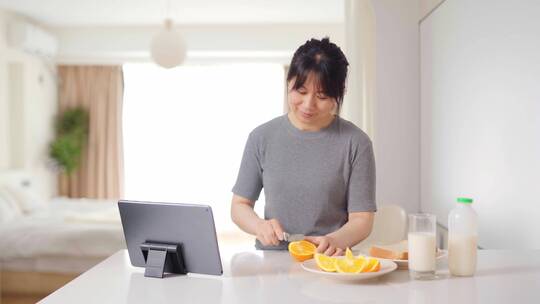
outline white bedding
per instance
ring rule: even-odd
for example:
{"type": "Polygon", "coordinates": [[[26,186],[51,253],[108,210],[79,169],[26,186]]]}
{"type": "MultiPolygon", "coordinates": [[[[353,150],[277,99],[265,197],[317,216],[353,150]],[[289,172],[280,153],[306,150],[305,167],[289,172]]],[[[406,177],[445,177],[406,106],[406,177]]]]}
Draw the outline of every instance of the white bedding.
{"type": "Polygon", "coordinates": [[[106,257],[125,247],[125,243],[117,207],[116,201],[100,201],[84,199],[76,199],[56,198],[45,204],[43,208],[36,209],[32,213],[15,217],[8,221],[0,224],[0,260],[4,265],[11,260],[63,257],[73,259],[78,258],[94,260],[106,257]]]}
{"type": "Polygon", "coordinates": [[[104,257],[80,257],[58,256],[40,256],[42,257],[22,258],[18,258],[0,261],[0,269],[3,271],[26,272],[59,273],[78,274],[85,272],[105,259],[104,257]]]}

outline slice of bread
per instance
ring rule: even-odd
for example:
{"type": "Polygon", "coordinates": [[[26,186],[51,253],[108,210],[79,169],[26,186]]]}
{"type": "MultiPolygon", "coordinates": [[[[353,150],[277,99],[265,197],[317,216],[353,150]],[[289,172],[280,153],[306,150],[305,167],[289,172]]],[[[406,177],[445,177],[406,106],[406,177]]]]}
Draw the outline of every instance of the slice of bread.
{"type": "Polygon", "coordinates": [[[370,247],[369,251],[369,255],[375,257],[386,259],[399,260],[408,260],[408,245],[407,240],[403,240],[398,243],[387,245],[374,245],[370,247]]]}

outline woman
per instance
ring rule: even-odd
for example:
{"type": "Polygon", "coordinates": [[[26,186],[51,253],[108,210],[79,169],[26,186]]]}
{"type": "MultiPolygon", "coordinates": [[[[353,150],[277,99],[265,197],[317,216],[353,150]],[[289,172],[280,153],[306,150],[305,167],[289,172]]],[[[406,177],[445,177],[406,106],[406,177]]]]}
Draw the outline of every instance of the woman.
{"type": "Polygon", "coordinates": [[[333,255],[342,255],[345,248],[354,246],[369,235],[373,222],[373,215],[376,210],[375,197],[375,166],[371,141],[367,135],[352,123],[338,116],[343,100],[348,63],[340,48],[325,38],[321,40],[311,39],[297,49],[293,57],[287,77],[289,112],[256,128],[250,133],[245,148],[237,180],[234,186],[231,213],[233,221],[244,231],[257,237],[256,248],[261,249],[286,249],[287,243],[283,241],[284,232],[292,234],[305,234],[307,240],[317,245],[317,252],[333,255]],[[259,218],[252,208],[263,187],[266,199],[264,219],[259,218]]]}

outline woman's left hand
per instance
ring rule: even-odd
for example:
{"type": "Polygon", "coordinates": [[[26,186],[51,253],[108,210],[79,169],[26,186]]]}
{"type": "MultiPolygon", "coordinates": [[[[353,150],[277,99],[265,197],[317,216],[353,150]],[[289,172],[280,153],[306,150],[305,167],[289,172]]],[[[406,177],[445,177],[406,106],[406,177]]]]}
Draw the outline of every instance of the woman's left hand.
{"type": "Polygon", "coordinates": [[[317,245],[317,253],[323,253],[328,256],[338,256],[343,255],[345,249],[338,247],[337,241],[333,238],[329,236],[305,236],[305,240],[309,241],[317,245]]]}

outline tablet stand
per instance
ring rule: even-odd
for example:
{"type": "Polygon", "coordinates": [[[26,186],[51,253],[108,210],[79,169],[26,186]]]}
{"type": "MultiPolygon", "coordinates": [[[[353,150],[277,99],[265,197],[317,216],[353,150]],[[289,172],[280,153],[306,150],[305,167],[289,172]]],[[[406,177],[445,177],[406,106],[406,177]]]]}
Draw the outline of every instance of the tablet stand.
{"type": "Polygon", "coordinates": [[[188,273],[186,272],[183,256],[181,252],[181,244],[171,244],[147,241],[141,244],[140,247],[144,257],[145,263],[145,277],[163,278],[164,271],[182,274],[188,273]]]}

